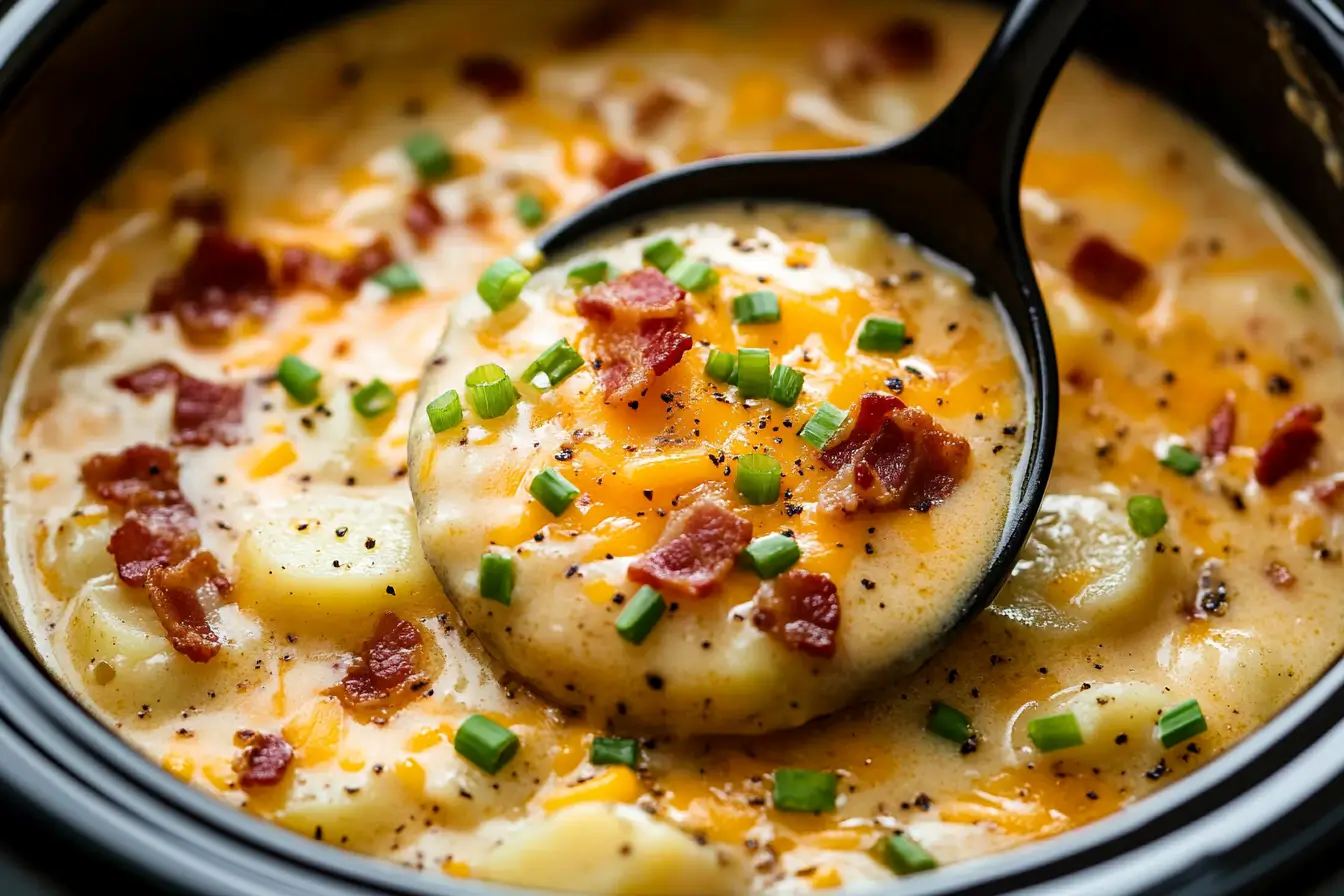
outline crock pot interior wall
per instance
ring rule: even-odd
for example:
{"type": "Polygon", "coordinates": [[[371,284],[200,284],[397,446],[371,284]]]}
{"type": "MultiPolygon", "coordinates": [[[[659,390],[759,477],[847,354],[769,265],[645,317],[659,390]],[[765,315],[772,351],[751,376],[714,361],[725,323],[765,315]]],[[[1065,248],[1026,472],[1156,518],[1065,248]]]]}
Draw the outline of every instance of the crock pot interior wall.
{"type": "MultiPolygon", "coordinates": [[[[32,37],[0,65],[0,287],[11,301],[34,263],[67,223],[79,202],[96,191],[145,133],[229,71],[288,37],[365,4],[332,0],[320,6],[259,0],[121,0],[117,2],[18,0],[8,12],[45,12],[32,37]]],[[[191,883],[200,892],[257,892],[256,884],[286,881],[276,892],[354,892],[379,884],[425,892],[486,892],[473,885],[421,879],[282,836],[178,785],[143,763],[154,792],[138,792],[143,781],[122,782],[121,796],[89,795],[51,770],[70,765],[70,725],[41,726],[1,701],[0,762],[10,783],[23,771],[47,775],[45,793],[31,786],[0,794],[0,799],[20,800],[23,814],[45,799],[64,808],[54,833],[19,813],[37,854],[69,867],[76,836],[103,857],[127,864],[132,853],[160,866],[149,873],[155,886],[191,883]],[[173,790],[174,816],[165,809],[157,833],[116,813],[115,801],[150,815],[166,790],[173,790]],[[212,847],[214,871],[188,857],[193,844],[230,838],[241,845],[212,847]],[[301,857],[310,869],[300,877],[283,879],[284,857],[301,857]],[[89,827],[73,827],[70,820],[83,804],[89,827]],[[96,836],[95,821],[123,837],[96,836]],[[43,739],[59,732],[68,738],[60,745],[43,739]]],[[[1280,59],[1267,47],[1263,6],[1249,0],[1098,0],[1085,26],[1085,47],[1121,74],[1153,87],[1209,126],[1302,214],[1339,261],[1344,242],[1344,201],[1323,165],[1319,140],[1283,103],[1286,80],[1280,59]]],[[[1337,668],[1302,701],[1316,710],[1295,720],[1292,732],[1274,724],[1240,752],[1258,750],[1256,762],[1237,766],[1236,753],[1178,785],[1189,799],[1167,800],[1145,829],[1110,838],[1124,823],[1118,818],[999,859],[973,862],[922,880],[902,880],[902,893],[942,890],[981,894],[1039,881],[1114,856],[1172,830],[1258,780],[1323,735],[1341,716],[1337,668]],[[1201,780],[1218,781],[1218,793],[1198,793],[1201,780]],[[1236,775],[1218,775],[1218,767],[1237,768],[1236,775]]],[[[1308,68],[1332,101],[1344,57],[1339,21],[1329,0],[1266,0],[1268,8],[1290,21],[1315,63],[1308,68]]],[[[15,631],[0,646],[0,688],[38,702],[62,699],[49,682],[35,675],[15,631]]],[[[1197,888],[1205,873],[1258,878],[1262,844],[1182,874],[1185,885],[1197,888]]],[[[1292,843],[1310,823],[1324,823],[1337,800],[1319,798],[1276,834],[1272,844],[1292,843]]],[[[128,762],[129,750],[106,731],[86,730],[88,752],[128,762]]],[[[1108,893],[1128,889],[1122,876],[1104,887],[1108,893]]]]}

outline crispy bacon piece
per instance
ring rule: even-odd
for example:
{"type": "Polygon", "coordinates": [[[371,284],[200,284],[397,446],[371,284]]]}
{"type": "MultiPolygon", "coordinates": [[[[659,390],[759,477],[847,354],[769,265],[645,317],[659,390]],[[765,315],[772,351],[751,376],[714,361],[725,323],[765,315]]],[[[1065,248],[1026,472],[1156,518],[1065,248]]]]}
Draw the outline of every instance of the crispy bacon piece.
{"type": "Polygon", "coordinates": [[[853,423],[845,440],[822,451],[821,460],[832,469],[838,470],[851,461],[868,440],[877,433],[891,411],[907,407],[899,397],[882,393],[868,392],[861,395],[853,423]]]}
{"type": "Polygon", "coordinates": [[[1274,587],[1281,590],[1285,590],[1292,587],[1297,581],[1295,576],[1286,565],[1278,561],[1272,561],[1266,565],[1265,573],[1269,580],[1274,587]]]}
{"type": "Polygon", "coordinates": [[[210,551],[198,551],[175,565],[150,567],[145,580],[149,600],[174,649],[196,662],[207,662],[217,654],[221,645],[220,639],[211,626],[207,614],[207,607],[215,604],[230,588],[230,584],[220,571],[217,560],[210,551]]]}
{"type": "MultiPolygon", "coordinates": [[[[839,472],[819,493],[819,505],[825,513],[853,513],[863,506],[872,511],[899,508],[926,510],[942,502],[957,486],[969,461],[969,443],[963,438],[944,429],[921,409],[902,407],[890,411],[875,432],[854,449],[852,436],[842,445],[822,455],[822,461],[829,466],[843,459],[839,472]]],[[[864,420],[861,409],[855,428],[864,420]]]]}
{"type": "Polygon", "coordinates": [[[458,71],[459,79],[464,83],[480,90],[493,100],[512,98],[522,93],[526,85],[524,72],[516,63],[504,57],[496,55],[477,55],[464,58],[460,64],[458,71]]]}
{"type": "Polygon", "coordinates": [[[177,504],[130,511],[110,538],[108,550],[114,557],[120,577],[130,586],[143,587],[150,571],[156,567],[176,565],[189,557],[200,545],[196,518],[191,505],[177,504]]]}
{"type": "Polygon", "coordinates": [[[666,121],[685,105],[685,100],[679,95],[661,86],[654,88],[643,96],[634,109],[633,122],[636,133],[642,136],[649,136],[659,130],[666,121]]]}
{"type": "Polygon", "coordinates": [[[656,545],[628,567],[628,576],[632,581],[694,597],[704,597],[713,591],[730,572],[737,557],[751,540],[752,526],[714,498],[700,498],[696,503],[671,515],[656,545]]]}
{"type": "Polygon", "coordinates": [[[608,284],[600,284],[584,291],[575,302],[579,314],[599,325],[600,378],[607,401],[622,400],[642,394],[651,377],[663,374],[679,361],[692,344],[691,337],[682,331],[686,292],[654,268],[640,268],[608,284]]]}
{"type": "Polygon", "coordinates": [[[240,384],[219,384],[184,376],[180,380],[174,410],[173,423],[175,431],[174,443],[179,445],[202,446],[210,444],[233,445],[238,439],[238,431],[243,419],[243,403],[244,387],[240,384]]]}
{"type": "Polygon", "coordinates": [[[791,569],[774,580],[763,582],[755,596],[754,626],[781,641],[786,647],[814,656],[828,658],[834,656],[841,611],[836,587],[827,575],[791,569]]]}
{"type": "Polygon", "coordinates": [[[1089,292],[1113,301],[1122,301],[1128,298],[1147,278],[1147,268],[1143,262],[1123,252],[1104,237],[1094,236],[1086,239],[1078,246],[1069,262],[1069,272],[1074,281],[1089,292]]]}
{"type": "Polygon", "coordinates": [[[1234,396],[1230,391],[1216,409],[1210,419],[1205,446],[1205,456],[1211,458],[1224,456],[1230,451],[1234,440],[1237,416],[1234,396]]]}
{"type": "Polygon", "coordinates": [[[243,748],[234,765],[240,787],[245,790],[278,784],[283,778],[293,758],[294,752],[291,746],[281,734],[262,733],[250,730],[243,730],[235,733],[235,746],[243,748]]]}
{"type": "Polygon", "coordinates": [[[610,148],[594,172],[594,178],[609,191],[652,173],[653,169],[644,156],[629,156],[610,148]]]}
{"type": "Polygon", "coordinates": [[[174,196],[170,206],[170,216],[174,221],[191,220],[207,228],[222,228],[226,222],[226,205],[221,195],[209,189],[200,188],[187,191],[174,196]]]}
{"type": "Polygon", "coordinates": [[[936,33],[929,23],[921,19],[907,17],[896,20],[878,35],[877,46],[889,67],[895,71],[904,73],[926,71],[932,68],[937,59],[939,47],[936,33]]]}
{"type": "Polygon", "coordinates": [[[354,293],[366,279],[396,261],[396,257],[386,236],[381,236],[372,243],[358,250],[353,257],[341,266],[336,279],[338,285],[347,292],[354,293]]]}
{"type": "Polygon", "coordinates": [[[415,625],[400,618],[394,613],[386,612],[379,620],[372,637],[364,643],[358,656],[352,659],[341,682],[329,691],[351,710],[372,711],[381,715],[394,711],[428,680],[422,668],[424,660],[421,633],[415,625]]]}
{"type": "Polygon", "coordinates": [[[177,385],[183,374],[181,370],[170,362],[160,361],[118,376],[112,382],[115,388],[141,396],[153,395],[170,387],[177,385]]]}
{"type": "Polygon", "coordinates": [[[411,194],[403,216],[404,225],[422,248],[428,244],[431,236],[445,224],[444,216],[425,188],[419,188],[411,194]]]}
{"type": "Polygon", "coordinates": [[[289,246],[281,250],[279,272],[279,283],[284,289],[291,290],[302,287],[311,288],[328,293],[337,291],[341,266],[340,262],[316,250],[301,246],[289,246]]]}
{"type": "Polygon", "coordinates": [[[161,506],[185,505],[186,501],[179,486],[179,467],[175,453],[169,449],[145,444],[136,444],[117,454],[95,454],[82,464],[81,477],[87,488],[101,500],[124,510],[161,506]]]}
{"type": "Polygon", "coordinates": [[[1323,418],[1324,414],[1320,404],[1295,405],[1275,423],[1267,441],[1258,451],[1254,477],[1263,486],[1273,486],[1294,472],[1307,466],[1316,447],[1322,438],[1316,427],[1323,418]]]}
{"type": "Polygon", "coordinates": [[[218,228],[209,228],[202,234],[193,253],[178,273],[160,277],[153,286],[149,307],[150,313],[171,313],[177,318],[185,338],[194,344],[217,345],[228,341],[241,323],[248,320],[261,321],[269,315],[274,303],[274,287],[265,257],[254,243],[230,236],[218,228]]]}
{"type": "Polygon", "coordinates": [[[576,308],[583,317],[608,323],[627,324],[652,319],[679,319],[684,312],[685,290],[654,268],[642,267],[608,283],[599,284],[584,291],[576,300],[576,308]]]}

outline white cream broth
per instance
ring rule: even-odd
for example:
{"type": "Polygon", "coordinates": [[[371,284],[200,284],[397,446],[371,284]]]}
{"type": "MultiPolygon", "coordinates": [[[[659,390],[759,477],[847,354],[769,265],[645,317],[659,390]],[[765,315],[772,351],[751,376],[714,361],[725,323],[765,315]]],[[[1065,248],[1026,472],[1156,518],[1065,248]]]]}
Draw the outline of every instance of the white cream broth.
{"type": "Polygon", "coordinates": [[[606,400],[592,364],[541,394],[527,387],[516,409],[495,420],[466,419],[462,425],[435,435],[423,413],[413,418],[410,475],[425,552],[465,620],[493,653],[551,697],[613,727],[649,733],[748,733],[795,725],[846,704],[855,694],[920,664],[954,623],[1001,535],[1023,439],[1027,407],[1008,338],[991,302],[865,217],[830,210],[748,205],[682,212],[679,221],[654,222],[544,270],[529,282],[517,304],[495,315],[474,292],[458,299],[421,389],[422,405],[449,389],[461,390],[470,370],[494,362],[515,374],[561,337],[593,356],[601,329],[577,314],[567,270],[597,260],[625,272],[641,268],[643,247],[668,238],[719,273],[720,283],[688,296],[686,330],[699,341],[675,366],[632,396],[606,400]],[[790,532],[801,548],[800,570],[829,576],[839,591],[840,625],[832,658],[796,650],[752,624],[754,592],[763,582],[754,572],[735,571],[704,598],[668,591],[669,613],[642,644],[626,643],[613,625],[638,587],[626,574],[675,517],[702,498],[721,502],[761,535],[790,532]],[[934,508],[851,513],[824,510],[818,495],[836,475],[798,435],[823,399],[847,408],[865,391],[891,395],[921,377],[956,393],[928,403],[938,424],[970,440],[970,460],[954,491],[934,508]],[[805,373],[802,395],[792,408],[767,399],[747,399],[703,373],[713,345],[768,348],[775,364],[788,364],[805,373]],[[733,488],[738,457],[753,452],[776,458],[784,471],[778,500],[751,506],[733,488]],[[480,597],[480,555],[500,548],[513,555],[517,581],[509,607],[480,597]],[[583,491],[574,507],[555,517],[528,494],[533,477],[549,467],[583,491]],[[911,345],[892,354],[859,350],[855,335],[869,316],[903,320],[911,345]],[[779,295],[779,323],[733,323],[732,299],[756,289],[779,295]]]}
{"type": "MultiPolygon", "coordinates": [[[[578,49],[556,46],[576,3],[471,4],[422,3],[383,9],[307,38],[225,84],[152,138],[77,216],[37,273],[41,300],[8,342],[15,375],[0,434],[5,474],[4,537],[17,625],[76,699],[173,776],[295,834],[439,874],[606,894],[802,892],[891,880],[887,837],[901,831],[942,865],[994,853],[1096,821],[1215,759],[1306,687],[1340,653],[1342,506],[1330,486],[1344,469],[1344,358],[1337,272],[1279,202],[1198,127],[1082,59],[1069,63],[1047,105],[1023,173],[1024,226],[1061,358],[1061,432],[1048,496],[1032,540],[1001,597],[916,673],[885,682],[852,706],[779,733],[694,737],[645,692],[634,768],[591,761],[609,713],[552,703],[496,663],[455,609],[421,550],[412,509],[408,439],[425,439],[421,376],[452,314],[486,315],[467,301],[482,270],[535,234],[514,212],[520,193],[533,194],[554,219],[606,190],[611,148],[656,170],[717,153],[847,146],[894,137],[930,117],[954,92],[992,33],[996,12],[952,3],[730,2],[634,16],[623,31],[592,19],[579,31],[608,38],[578,49]],[[198,250],[201,227],[169,220],[173,197],[206,187],[224,199],[228,235],[255,242],[273,279],[285,248],[308,247],[344,262],[382,235],[425,287],[393,298],[383,286],[277,288],[272,312],[207,346],[187,340],[174,315],[146,314],[154,283],[198,250]],[[122,581],[107,548],[125,513],[86,487],[81,465],[140,442],[174,451],[199,538],[231,587],[201,607],[218,651],[203,663],[175,650],[145,588],[122,581]],[[113,387],[113,378],[164,359],[202,381],[243,386],[235,444],[173,447],[174,389],[144,399],[113,387]],[[416,680],[378,711],[341,702],[341,683],[389,611],[419,634],[416,680]],[[1295,405],[1320,405],[1319,442],[1260,482],[1255,474],[1274,427],[1295,405]],[[519,751],[493,775],[454,751],[464,722],[481,713],[518,737],[519,751]],[[780,769],[836,775],[834,809],[799,813],[775,802],[780,769]],[[424,131],[438,135],[455,156],[449,175],[423,185],[401,143],[424,131]],[[321,372],[314,404],[298,405],[274,379],[280,359],[293,353],[321,372]],[[1164,748],[1157,735],[1159,714],[1196,699],[1208,729],[1164,748]],[[1028,734],[1033,720],[1072,712],[1082,744],[1044,753],[1028,734]],[[241,758],[260,732],[293,753],[272,784],[241,758]],[[968,716],[975,743],[954,743],[925,730],[934,700],[968,716]],[[1160,498],[1169,520],[1154,536],[1135,533],[1126,505],[1141,495],[1160,498]],[[424,187],[444,223],[419,241],[404,220],[410,197],[424,187]],[[498,97],[458,77],[465,55],[505,55],[485,81],[498,97]],[[351,397],[378,377],[396,406],[365,419],[351,397]],[[1237,418],[1207,459],[1210,422],[1230,392],[1237,418]]],[[[916,341],[879,376],[864,368],[844,315],[784,315],[779,357],[818,338],[841,378],[810,370],[795,418],[824,396],[841,406],[895,375],[905,399],[972,442],[971,479],[932,512],[875,514],[902,537],[832,561],[844,604],[835,663],[866,676],[886,661],[879,644],[858,661],[860,602],[890,593],[887,611],[906,613],[902,558],[945,549],[937,534],[980,506],[1003,518],[993,450],[1018,451],[1024,407],[978,408],[996,383],[1016,395],[1017,366],[995,341],[997,319],[941,334],[919,310],[938,275],[883,291],[886,256],[849,255],[888,237],[798,232],[765,216],[750,223],[726,214],[701,225],[764,227],[811,265],[777,272],[806,293],[822,274],[879,280],[870,301],[898,305],[916,341]]],[[[433,515],[471,511],[521,529],[501,544],[526,545],[513,609],[527,611],[543,567],[562,596],[592,586],[592,659],[611,664],[610,606],[626,563],[658,537],[652,526],[622,550],[583,559],[583,587],[567,579],[561,539],[528,544],[522,477],[549,456],[518,423],[592,381],[578,372],[550,399],[528,397],[497,429],[528,461],[470,476],[504,441],[466,451],[440,437],[460,476],[429,466],[463,500],[435,502],[433,515]]],[[[508,356],[511,373],[559,331],[581,334],[578,319],[538,305],[533,292],[517,326],[486,351],[468,326],[447,330],[465,345],[445,383],[459,389],[471,354],[508,356]]],[[[739,651],[712,637],[714,663],[768,644],[725,615],[757,587],[747,576],[739,591],[684,601],[658,623],[664,636],[702,624],[737,632],[739,651]]],[[[445,576],[468,608],[470,569],[490,534],[477,523],[445,576]]],[[[792,724],[833,699],[805,681],[794,689],[809,709],[767,721],[792,724]]],[[[666,673],[662,701],[702,672],[699,654],[666,673]]],[[[721,318],[723,332],[695,336],[723,349],[757,338],[721,318]]],[[[639,685],[639,663],[660,649],[656,630],[616,680],[639,685]]],[[[705,345],[665,376],[700,377],[705,345]]],[[[656,407],[636,451],[665,426],[660,395],[656,407]]],[[[798,681],[793,655],[771,655],[781,678],[798,681]]],[[[984,550],[975,532],[954,532],[959,550],[984,550]]],[[[568,655],[532,674],[586,668],[568,655]]],[[[965,576],[968,554],[930,569],[965,576]]],[[[753,535],[782,525],[753,510],[753,535]]],[[[732,265],[779,264],[754,252],[732,265]]],[[[478,628],[497,641],[498,611],[478,628]]],[[[594,703],[617,690],[591,682],[594,703]]]]}

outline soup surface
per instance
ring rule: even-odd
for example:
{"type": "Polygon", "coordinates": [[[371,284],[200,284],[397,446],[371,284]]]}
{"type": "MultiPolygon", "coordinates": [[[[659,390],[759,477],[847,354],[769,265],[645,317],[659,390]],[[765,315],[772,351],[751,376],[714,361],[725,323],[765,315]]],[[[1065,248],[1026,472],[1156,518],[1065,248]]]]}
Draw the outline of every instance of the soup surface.
{"type": "MultiPolygon", "coordinates": [[[[156,136],[88,203],[38,272],[40,298],[9,345],[15,374],[3,425],[5,539],[19,603],[12,609],[39,653],[81,701],[171,774],[304,836],[437,873],[598,893],[784,893],[858,884],[999,851],[1093,821],[1192,771],[1255,729],[1337,657],[1344,357],[1336,306],[1340,285],[1283,209],[1210,138],[1152,99],[1075,60],[1051,95],[1022,186],[1028,239],[1048,304],[1063,375],[1062,428],[1049,497],[1011,583],[988,611],[913,675],[891,678],[870,699],[781,733],[710,736],[677,704],[712,666],[774,644],[751,621],[724,621],[759,583],[732,571],[724,596],[677,599],[624,669],[613,632],[621,564],[648,549],[686,472],[646,440],[686,419],[651,388],[638,407],[584,406],[592,365],[536,396],[520,385],[513,414],[484,425],[464,391],[465,372],[498,361],[512,373],[562,335],[588,362],[603,355],[587,325],[535,297],[529,323],[492,336],[460,318],[489,312],[472,295],[478,277],[536,226],[650,170],[716,153],[843,146],[899,135],[926,119],[951,95],[988,39],[995,15],[975,6],[745,1],[644,14],[582,13],[573,4],[407,4],[317,34],[228,83],[156,136]],[[454,608],[421,549],[408,480],[436,488],[425,541],[475,627],[498,650],[509,622],[473,603],[481,553],[515,558],[516,596],[506,609],[525,613],[537,579],[602,625],[591,644],[539,666],[587,675],[585,698],[566,698],[562,678],[530,673],[562,702],[548,701],[496,665],[454,608]],[[574,505],[552,521],[527,502],[528,477],[552,465],[629,527],[597,532],[598,517],[574,505]],[[587,480],[582,455],[623,449],[623,426],[654,498],[587,480]],[[425,403],[450,387],[462,392],[467,447],[444,432],[412,471],[407,443],[429,435],[425,403]],[[555,419],[604,434],[573,444],[514,423],[552,401],[555,419]],[[659,640],[714,626],[709,656],[660,653],[659,640]],[[441,545],[443,514],[471,512],[471,537],[441,545]],[[641,684],[641,726],[622,723],[616,694],[641,684]],[[451,315],[446,344],[464,350],[421,376],[451,315]],[[486,437],[517,441],[524,461],[495,458],[486,437]]],[[[690,350],[673,371],[683,390],[706,386],[707,349],[766,348],[806,374],[793,408],[763,401],[771,420],[807,421],[823,397],[847,411],[865,390],[921,407],[971,445],[970,475],[943,505],[871,516],[900,534],[822,552],[821,514],[805,506],[791,526],[811,555],[798,568],[828,573],[843,600],[835,658],[849,663],[847,621],[909,610],[901,559],[950,553],[961,576],[986,534],[941,528],[981,501],[996,537],[1006,491],[975,487],[976,477],[1009,475],[1026,418],[1012,360],[988,306],[860,221],[721,208],[696,222],[649,222],[709,248],[721,279],[717,301],[773,276],[783,312],[773,334],[699,313],[708,292],[684,300],[695,310],[690,350]],[[854,329],[865,315],[903,316],[914,342],[890,356],[855,352],[854,329]],[[796,313],[834,275],[836,314],[796,313]],[[741,255],[726,235],[765,232],[772,249],[741,255]]],[[[762,727],[798,722],[844,698],[803,681],[762,727]]],[[[766,413],[704,401],[727,456],[733,424],[766,413]]],[[[788,499],[746,510],[756,537],[788,524],[788,499]]],[[[789,463],[804,450],[791,434],[768,450],[789,463]]],[[[796,676],[797,653],[778,651],[772,673],[796,676]]]]}

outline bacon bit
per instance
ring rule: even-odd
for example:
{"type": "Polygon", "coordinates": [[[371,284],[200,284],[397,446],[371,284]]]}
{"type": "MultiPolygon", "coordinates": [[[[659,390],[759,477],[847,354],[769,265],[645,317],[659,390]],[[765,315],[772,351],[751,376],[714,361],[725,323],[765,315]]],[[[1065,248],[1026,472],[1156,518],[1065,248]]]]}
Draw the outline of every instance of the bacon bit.
{"type": "Polygon", "coordinates": [[[752,533],[751,523],[738,516],[717,500],[710,498],[700,498],[693,505],[672,514],[655,546],[632,564],[627,571],[631,581],[673,591],[693,597],[703,597],[715,590],[731,570],[737,557],[750,541],[752,533]]]}
{"type": "Polygon", "coordinates": [[[1266,443],[1259,449],[1255,470],[1255,478],[1263,486],[1272,486],[1294,472],[1305,467],[1322,438],[1315,426],[1322,421],[1324,414],[1320,404],[1294,406],[1276,422],[1266,443]]]}
{"type": "Polygon", "coordinates": [[[347,292],[354,293],[366,279],[396,261],[390,242],[386,236],[380,236],[372,243],[358,250],[352,259],[342,265],[336,279],[339,286],[347,292]]]}
{"type": "Polygon", "coordinates": [[[459,66],[458,75],[462,82],[480,90],[493,100],[512,98],[523,92],[526,85],[524,73],[520,67],[507,58],[495,55],[466,56],[459,66]]]}
{"type": "Polygon", "coordinates": [[[282,249],[280,259],[279,282],[283,289],[290,290],[305,287],[329,293],[335,292],[338,288],[338,280],[342,266],[339,262],[323,253],[310,248],[299,246],[290,246],[282,249]]]}
{"type": "Polygon", "coordinates": [[[687,351],[692,347],[693,341],[688,334],[681,332],[681,320],[646,320],[640,327],[640,337],[644,362],[655,375],[661,375],[677,364],[687,351]]]}
{"type": "Polygon", "coordinates": [[[232,587],[220,570],[215,556],[208,551],[198,551],[176,565],[152,567],[145,578],[149,599],[174,649],[196,662],[207,662],[218,653],[222,643],[207,619],[206,605],[214,603],[232,587]]]}
{"type": "Polygon", "coordinates": [[[419,188],[411,194],[403,218],[406,227],[421,248],[427,247],[432,235],[445,224],[445,218],[441,211],[433,201],[427,189],[419,188]]]}
{"type": "Polygon", "coordinates": [[[907,407],[899,397],[875,392],[861,394],[856,414],[845,440],[820,453],[822,462],[832,469],[838,470],[851,461],[864,444],[878,431],[891,412],[907,407]]]}
{"type": "MultiPolygon", "coordinates": [[[[926,510],[942,502],[958,485],[969,459],[969,444],[965,439],[942,428],[923,410],[916,408],[899,408],[889,412],[877,431],[852,452],[836,477],[823,486],[819,494],[819,504],[825,513],[853,513],[863,506],[870,510],[901,508],[926,510]]],[[[822,461],[829,466],[843,455],[833,454],[829,462],[824,454],[822,461]]],[[[850,438],[845,445],[836,447],[849,449],[850,438]]]]}
{"type": "Polygon", "coordinates": [[[896,72],[916,72],[927,71],[935,64],[939,49],[937,37],[931,25],[923,20],[914,18],[902,18],[892,23],[878,37],[877,45],[889,66],[896,72]]]}
{"type": "Polygon", "coordinates": [[[235,746],[242,748],[242,752],[234,762],[234,769],[238,776],[239,786],[245,790],[278,784],[283,778],[294,756],[292,747],[281,734],[272,734],[247,730],[237,732],[235,736],[235,746]]]}
{"type": "Polygon", "coordinates": [[[585,290],[576,301],[576,311],[600,326],[599,340],[601,367],[598,375],[604,389],[606,401],[622,400],[642,393],[652,376],[661,375],[679,362],[692,345],[691,337],[682,331],[686,292],[654,268],[640,268],[608,284],[600,284],[585,290]]]}
{"type": "Polygon", "coordinates": [[[209,228],[203,233],[192,254],[179,273],[159,277],[153,287],[148,311],[155,314],[171,313],[176,317],[187,340],[197,345],[217,345],[227,342],[244,320],[262,321],[269,315],[274,303],[274,288],[265,257],[254,243],[232,237],[217,228],[209,228]]]}
{"type": "Polygon", "coordinates": [[[652,173],[654,169],[643,156],[627,156],[614,149],[609,149],[602,161],[594,171],[593,177],[609,191],[652,173]]]}
{"type": "Polygon", "coordinates": [[[1295,575],[1289,570],[1287,566],[1278,561],[1271,561],[1266,567],[1265,572],[1271,583],[1276,588],[1282,590],[1290,588],[1297,582],[1295,575]]]}
{"type": "Polygon", "coordinates": [[[191,220],[206,228],[222,228],[226,222],[226,207],[222,196],[212,190],[204,189],[196,189],[173,196],[170,208],[170,216],[173,221],[191,220]]]}
{"type": "Polygon", "coordinates": [[[1112,301],[1124,301],[1147,278],[1147,268],[1143,262],[1121,251],[1104,237],[1094,236],[1084,240],[1075,251],[1069,263],[1069,273],[1075,282],[1089,292],[1112,301]]]}
{"type": "Polygon", "coordinates": [[[576,309],[583,317],[604,322],[624,324],[654,318],[679,318],[684,310],[685,291],[655,268],[643,267],[627,274],[610,283],[599,284],[584,291],[576,300],[576,309]]]}
{"type": "Polygon", "coordinates": [[[200,546],[200,538],[196,530],[197,522],[192,506],[184,504],[147,507],[129,512],[110,538],[108,550],[113,556],[121,579],[129,585],[142,588],[150,571],[156,567],[173,566],[188,558],[200,546]]]}
{"type": "Polygon", "coordinates": [[[147,396],[156,394],[172,386],[176,386],[183,374],[177,366],[168,361],[161,361],[126,373],[112,380],[113,386],[119,390],[130,392],[138,396],[147,396]]]}
{"type": "Polygon", "coordinates": [[[1227,455],[1233,444],[1237,419],[1234,393],[1229,392],[1213,413],[1209,423],[1205,447],[1205,457],[1213,458],[1227,455]]]}
{"type": "Polygon", "coordinates": [[[763,582],[755,596],[756,611],[753,616],[753,625],[780,640],[786,647],[814,656],[826,658],[833,657],[836,649],[836,635],[840,622],[840,606],[836,587],[828,576],[799,570],[791,570],[771,581],[763,582]]]}
{"type": "Polygon", "coordinates": [[[379,620],[372,637],[364,643],[358,656],[352,659],[341,682],[327,692],[338,697],[348,709],[366,711],[371,709],[382,715],[389,714],[410,698],[416,686],[427,680],[421,669],[423,657],[422,637],[416,625],[399,618],[395,613],[387,612],[379,620]]]}
{"type": "Polygon", "coordinates": [[[174,445],[202,446],[210,444],[232,445],[238,441],[238,429],[243,419],[243,399],[244,389],[242,385],[213,383],[188,376],[181,376],[174,409],[173,423],[175,431],[174,445]]]}
{"type": "Polygon", "coordinates": [[[83,463],[81,470],[82,481],[100,500],[125,510],[162,506],[186,505],[186,501],[179,486],[179,467],[175,453],[169,449],[145,444],[135,444],[117,454],[96,454],[83,463]]]}
{"type": "Polygon", "coordinates": [[[681,96],[661,86],[646,93],[636,105],[633,115],[633,122],[636,133],[641,136],[649,136],[661,128],[671,116],[684,106],[685,102],[681,96]]]}

